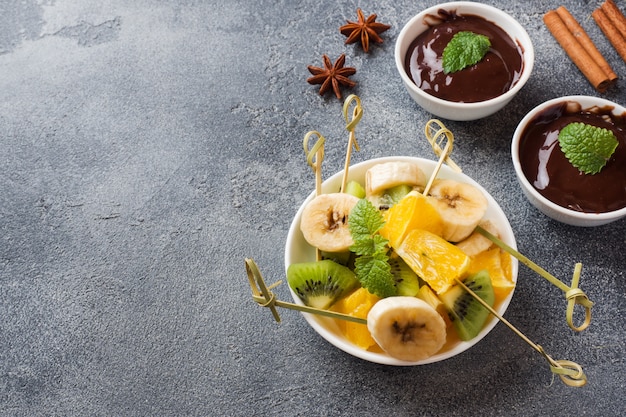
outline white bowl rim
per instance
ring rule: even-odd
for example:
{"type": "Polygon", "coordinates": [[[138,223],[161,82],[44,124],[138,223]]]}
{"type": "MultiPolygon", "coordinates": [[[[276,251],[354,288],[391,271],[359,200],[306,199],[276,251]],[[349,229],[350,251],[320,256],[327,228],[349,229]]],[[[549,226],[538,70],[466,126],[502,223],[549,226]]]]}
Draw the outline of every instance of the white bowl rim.
{"type": "MultiPolygon", "coordinates": [[[[396,359],[386,354],[368,351],[354,345],[342,336],[337,335],[324,327],[322,323],[326,318],[307,313],[302,313],[307,322],[317,333],[334,346],[351,355],[373,363],[397,366],[408,366],[423,365],[438,362],[460,354],[475,345],[491,331],[499,321],[496,317],[490,316],[489,320],[478,335],[470,341],[461,341],[451,349],[421,361],[409,362],[396,359]]],[[[476,186],[483,192],[489,203],[488,211],[495,212],[503,222],[500,226],[500,232],[503,241],[516,250],[517,246],[514,234],[509,221],[502,209],[492,196],[477,182],[465,174],[456,172],[447,166],[443,165],[438,177],[456,178],[476,186]]],[[[352,165],[350,169],[364,169],[377,163],[396,161],[406,161],[420,163],[426,175],[430,175],[436,164],[434,161],[418,157],[398,156],[390,156],[371,159],[352,165]]],[[[304,201],[298,210],[290,226],[285,247],[285,271],[291,262],[291,249],[295,244],[295,240],[302,237],[299,228],[299,220],[305,205],[315,196],[314,190],[304,201]]],[[[340,183],[343,174],[343,170],[336,173],[323,182],[323,192],[332,183],[340,183]]],[[[500,304],[497,311],[503,316],[509,305],[515,291],[515,286],[510,293],[500,304]]],[[[516,258],[512,256],[512,280],[517,283],[519,264],[516,258]]],[[[302,305],[303,303],[295,293],[289,288],[290,293],[295,303],[302,305]]]]}
{"type": "MultiPolygon", "coordinates": [[[[432,6],[422,11],[410,19],[401,30],[396,40],[394,53],[396,66],[404,83],[416,94],[437,104],[446,106],[461,110],[465,110],[484,107],[497,104],[504,101],[508,101],[520,91],[529,79],[534,65],[534,48],[531,40],[527,32],[519,22],[507,13],[502,10],[487,4],[469,1],[454,1],[432,6]],[[459,8],[468,8],[473,9],[465,11],[466,14],[477,14],[482,10],[488,10],[508,21],[521,35],[519,42],[523,48],[523,67],[520,77],[513,87],[503,94],[487,100],[476,102],[458,102],[445,100],[430,94],[418,87],[409,77],[404,67],[404,55],[400,49],[403,39],[412,26],[427,15],[435,13],[440,9],[457,9],[459,8]]],[[[498,25],[508,34],[508,29],[498,25]]],[[[513,39],[516,43],[519,39],[513,39]]]]}
{"type": "Polygon", "coordinates": [[[582,105],[583,110],[596,106],[612,106],[614,114],[621,114],[626,113],[626,107],[620,105],[610,100],[594,96],[580,95],[571,95],[554,98],[543,102],[535,107],[527,113],[517,126],[511,142],[511,154],[512,160],[518,179],[526,190],[537,200],[553,211],[574,219],[581,220],[606,221],[620,218],[626,216],[626,207],[614,211],[598,213],[583,212],[572,210],[554,203],[538,192],[526,177],[522,169],[519,154],[519,143],[526,124],[540,112],[553,105],[569,101],[577,102],[582,105]]]}

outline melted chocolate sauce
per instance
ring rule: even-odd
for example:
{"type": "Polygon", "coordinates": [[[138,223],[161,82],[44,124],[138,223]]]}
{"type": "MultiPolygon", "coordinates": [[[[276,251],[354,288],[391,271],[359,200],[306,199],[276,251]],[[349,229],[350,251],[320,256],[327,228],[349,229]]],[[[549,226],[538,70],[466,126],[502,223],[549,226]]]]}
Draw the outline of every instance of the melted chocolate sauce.
{"type": "Polygon", "coordinates": [[[537,191],[556,204],[576,211],[598,213],[617,210],[626,206],[626,113],[616,116],[612,114],[612,107],[582,109],[578,103],[565,102],[547,108],[530,121],[527,128],[523,131],[519,146],[520,162],[525,176],[537,191]],[[613,131],[619,143],[617,148],[603,169],[597,174],[584,174],[569,162],[561,150],[558,141],[558,135],[561,129],[571,122],[582,122],[613,131]]]}
{"type": "Polygon", "coordinates": [[[523,66],[523,49],[507,35],[503,29],[479,16],[471,15],[458,15],[453,11],[438,10],[438,16],[427,16],[430,28],[418,36],[412,43],[405,58],[405,69],[408,75],[419,88],[432,95],[445,100],[457,102],[478,102],[497,97],[507,91],[519,80],[523,66]],[[480,62],[457,72],[447,74],[443,73],[442,58],[443,50],[455,34],[461,31],[469,31],[487,36],[491,43],[491,48],[480,62]]]}

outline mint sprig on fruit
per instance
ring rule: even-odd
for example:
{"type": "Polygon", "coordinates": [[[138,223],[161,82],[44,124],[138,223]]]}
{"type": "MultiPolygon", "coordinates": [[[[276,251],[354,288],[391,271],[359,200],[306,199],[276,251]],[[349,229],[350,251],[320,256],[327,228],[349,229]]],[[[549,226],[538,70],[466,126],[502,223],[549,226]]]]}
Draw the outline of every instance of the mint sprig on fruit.
{"type": "Polygon", "coordinates": [[[612,155],[618,145],[618,141],[614,133],[610,130],[579,122],[575,122],[567,125],[559,132],[558,138],[560,147],[566,157],[572,165],[586,174],[595,174],[600,172],[612,155]]]}
{"type": "Polygon", "coordinates": [[[491,47],[491,42],[487,36],[468,31],[462,31],[455,34],[444,49],[442,57],[443,59],[443,68],[445,74],[456,72],[480,62],[491,47]]]}
{"type": "Polygon", "coordinates": [[[361,199],[351,211],[348,220],[349,229],[354,243],[349,249],[358,256],[355,260],[355,273],[362,286],[371,293],[383,298],[395,295],[397,291],[389,262],[387,239],[383,238],[378,232],[384,226],[384,220],[382,214],[372,203],[365,199],[361,199]]]}

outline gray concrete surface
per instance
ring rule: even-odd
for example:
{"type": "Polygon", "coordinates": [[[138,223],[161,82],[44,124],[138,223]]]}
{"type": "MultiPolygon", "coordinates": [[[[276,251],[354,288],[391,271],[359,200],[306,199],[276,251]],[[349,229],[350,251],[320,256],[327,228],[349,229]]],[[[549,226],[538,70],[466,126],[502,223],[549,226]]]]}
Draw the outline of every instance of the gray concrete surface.
{"type": "MultiPolygon", "coordinates": [[[[573,65],[543,25],[541,14],[563,3],[577,16],[621,78],[617,86],[602,96],[624,104],[626,66],[589,17],[598,1],[489,1],[515,16],[530,34],[536,49],[536,68],[527,86],[503,112],[477,122],[447,122],[456,137],[455,160],[494,196],[509,217],[522,252],[567,282],[575,262],[583,262],[582,287],[596,304],[591,328],[577,335],[566,326],[562,293],[522,266],[517,290],[506,317],[554,357],[580,362],[590,380],[584,388],[570,388],[553,379],[544,359],[500,323],[481,343],[458,357],[428,366],[401,368],[367,363],[339,351],[317,335],[297,312],[283,311],[281,325],[251,300],[243,258],[255,258],[268,282],[283,278],[284,244],[292,216],[314,185],[300,146],[304,133],[315,128],[327,136],[325,176],[342,169],[345,138],[340,102],[306,83],[308,64],[320,65],[323,52],[334,58],[346,52],[348,64],[357,68],[355,93],[363,100],[365,114],[358,128],[361,151],[352,157],[355,162],[379,156],[406,155],[432,157],[421,130],[431,116],[416,106],[405,92],[393,63],[393,44],[404,22],[433,1],[380,1],[375,5],[349,1],[182,1],[0,0],[0,416],[151,416],[155,415],[242,416],[291,415],[402,416],[616,416],[626,414],[626,374],[624,336],[626,222],[590,229],[565,226],[540,215],[523,197],[515,179],[509,151],[510,137],[523,114],[544,100],[568,94],[598,95],[573,65]],[[357,5],[392,27],[368,55],[355,45],[344,45],[338,27],[354,17],[357,5]]],[[[285,284],[275,291],[280,299],[290,299],[285,284]]]]}

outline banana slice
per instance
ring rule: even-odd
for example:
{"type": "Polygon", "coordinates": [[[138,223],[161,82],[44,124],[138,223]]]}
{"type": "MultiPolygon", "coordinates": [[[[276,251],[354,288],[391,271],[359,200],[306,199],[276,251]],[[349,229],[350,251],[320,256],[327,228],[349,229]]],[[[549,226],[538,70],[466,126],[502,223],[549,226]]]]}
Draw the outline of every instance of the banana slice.
{"type": "Polygon", "coordinates": [[[474,230],[483,217],[487,209],[488,204],[487,200],[481,191],[477,188],[470,184],[448,179],[434,180],[428,198],[430,203],[437,208],[444,222],[443,238],[452,242],[459,242],[469,236],[474,230]]]}
{"type": "Polygon", "coordinates": [[[403,161],[398,161],[394,162],[387,162],[374,165],[365,173],[365,187],[367,196],[375,196],[390,188],[403,184],[420,187],[422,188],[426,185],[427,179],[425,174],[417,164],[403,161]]]}
{"type": "MultiPolygon", "coordinates": [[[[455,245],[459,248],[466,254],[471,257],[475,256],[484,251],[488,250],[493,244],[493,242],[475,230],[470,236],[459,242],[455,245]]],[[[496,226],[490,220],[485,220],[478,223],[480,226],[492,234],[498,237],[499,232],[496,226]]]]}
{"type": "Polygon", "coordinates": [[[342,193],[331,193],[318,195],[306,205],[302,213],[300,228],[306,241],[311,245],[323,251],[334,252],[338,252],[347,251],[353,242],[348,225],[348,217],[350,212],[360,199],[350,194],[342,193]]]}
{"type": "Polygon", "coordinates": [[[394,296],[385,298],[377,302],[368,313],[367,320],[367,326],[373,338],[384,351],[394,358],[406,361],[417,361],[425,359],[437,353],[442,347],[446,340],[446,324],[437,311],[426,302],[415,297],[401,296],[394,296]]]}

